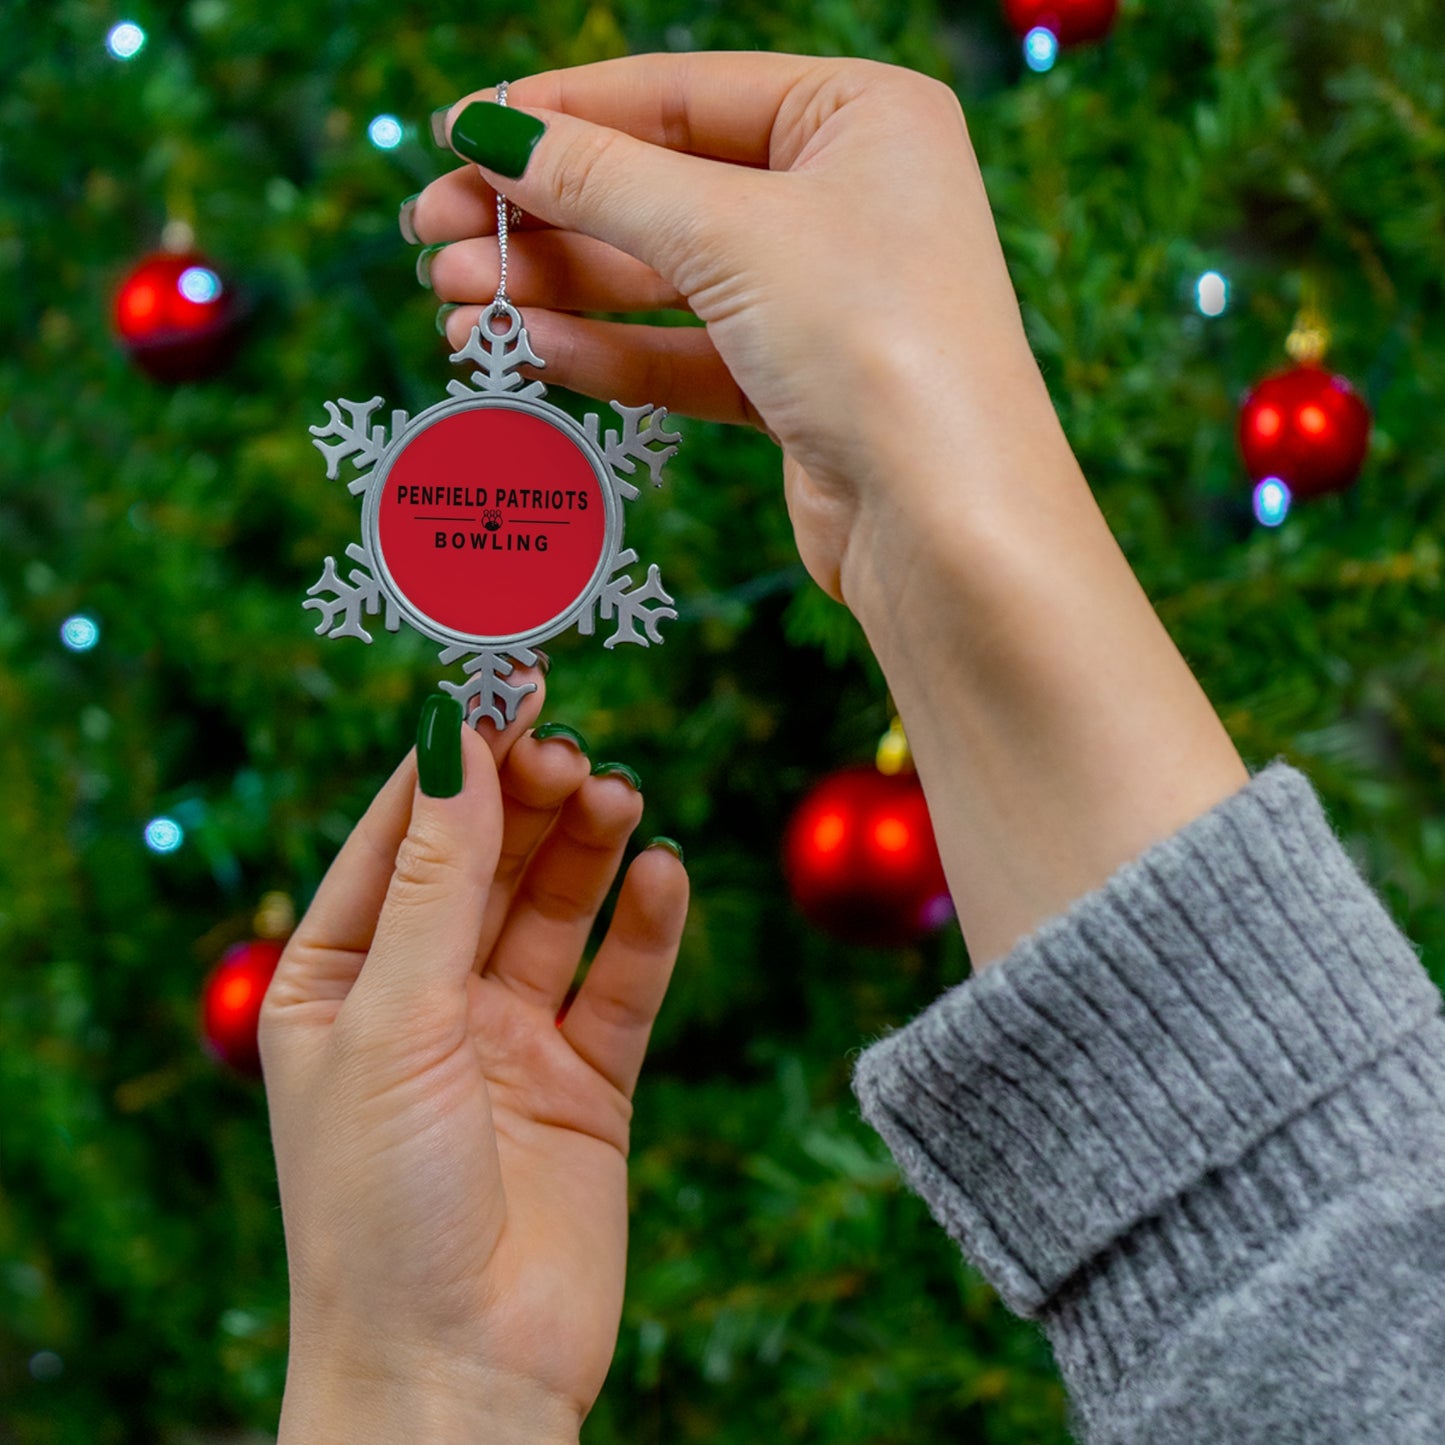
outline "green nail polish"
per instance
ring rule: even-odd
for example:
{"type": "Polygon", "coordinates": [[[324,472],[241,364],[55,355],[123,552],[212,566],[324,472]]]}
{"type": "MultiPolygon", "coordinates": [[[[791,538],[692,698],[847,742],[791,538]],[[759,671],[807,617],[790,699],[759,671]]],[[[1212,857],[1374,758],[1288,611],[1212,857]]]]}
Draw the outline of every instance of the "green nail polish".
{"type": "Polygon", "coordinates": [[[404,199],[399,208],[398,223],[401,234],[407,243],[411,245],[420,244],[414,225],[414,212],[416,203],[421,193],[417,193],[404,199]]]}
{"type": "Polygon", "coordinates": [[[619,776],[637,791],[641,792],[641,782],[640,777],[636,771],[626,764],[618,762],[602,762],[594,765],[591,771],[593,776],[601,777],[612,776],[619,776]]]}
{"type": "Polygon", "coordinates": [[[437,252],[445,248],[448,243],[439,243],[425,247],[418,255],[416,266],[417,282],[431,290],[432,284],[430,272],[433,258],[437,252]]]}
{"type": "Polygon", "coordinates": [[[590,751],[587,742],[580,732],[566,724],[553,722],[537,727],[532,734],[534,738],[541,741],[559,737],[571,742],[577,747],[584,757],[590,757],[590,751]]]}
{"type": "Polygon", "coordinates": [[[461,791],[463,784],[461,741],[462,709],[456,698],[443,694],[433,694],[426,699],[419,720],[417,738],[417,762],[419,782],[423,793],[430,797],[443,798],[454,796],[461,791]]]}
{"type": "Polygon", "coordinates": [[[680,862],[685,862],[683,848],[677,841],[668,837],[660,835],[651,839],[644,847],[644,851],[657,847],[663,848],[673,853],[680,862]]]}
{"type": "Polygon", "coordinates": [[[535,146],[545,132],[545,123],[512,107],[490,102],[477,101],[466,107],[452,124],[450,144],[455,152],[504,176],[515,179],[523,175],[535,146]]]}
{"type": "Polygon", "coordinates": [[[445,303],[438,308],[435,319],[435,326],[438,334],[445,339],[447,335],[446,322],[451,313],[460,308],[460,303],[445,303]]]}
{"type": "Polygon", "coordinates": [[[438,108],[431,113],[429,120],[429,125],[433,143],[437,146],[445,149],[448,145],[446,119],[451,107],[447,105],[438,108]]]}

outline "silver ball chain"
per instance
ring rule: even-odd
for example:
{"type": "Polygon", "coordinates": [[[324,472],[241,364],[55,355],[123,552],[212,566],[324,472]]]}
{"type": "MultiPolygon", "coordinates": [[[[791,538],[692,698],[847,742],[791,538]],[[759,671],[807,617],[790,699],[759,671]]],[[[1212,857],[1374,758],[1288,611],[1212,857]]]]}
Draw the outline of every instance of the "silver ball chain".
{"type": "MultiPolygon", "coordinates": [[[[519,225],[522,217],[520,208],[510,205],[506,197],[498,191],[497,198],[497,229],[500,262],[499,281],[497,292],[489,311],[489,316],[499,315],[511,304],[507,294],[509,224],[514,225],[519,225]]],[[[503,81],[497,85],[497,104],[506,107],[509,82],[503,81]]]]}

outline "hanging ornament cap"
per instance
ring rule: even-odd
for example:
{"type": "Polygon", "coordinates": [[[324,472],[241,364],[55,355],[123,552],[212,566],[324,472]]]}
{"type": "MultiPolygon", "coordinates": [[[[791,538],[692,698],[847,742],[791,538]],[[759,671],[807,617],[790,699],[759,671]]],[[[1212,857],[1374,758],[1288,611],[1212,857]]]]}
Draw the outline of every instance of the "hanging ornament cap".
{"type": "Polygon", "coordinates": [[[899,716],[894,715],[888,730],[879,741],[874,761],[878,771],[888,777],[913,771],[911,750],[899,716]]]}
{"type": "Polygon", "coordinates": [[[1317,364],[1322,360],[1330,344],[1331,336],[1327,321],[1317,305],[1310,301],[1301,307],[1285,345],[1288,355],[1298,364],[1317,364]]]}
{"type": "Polygon", "coordinates": [[[163,250],[174,253],[188,253],[195,247],[195,235],[193,226],[186,220],[177,217],[173,217],[166,222],[161,235],[161,246],[163,250]]]}
{"type": "Polygon", "coordinates": [[[270,891],[263,895],[253,918],[253,930],[258,937],[264,939],[286,939],[295,928],[295,910],[293,902],[289,895],[281,891],[270,891]]]}

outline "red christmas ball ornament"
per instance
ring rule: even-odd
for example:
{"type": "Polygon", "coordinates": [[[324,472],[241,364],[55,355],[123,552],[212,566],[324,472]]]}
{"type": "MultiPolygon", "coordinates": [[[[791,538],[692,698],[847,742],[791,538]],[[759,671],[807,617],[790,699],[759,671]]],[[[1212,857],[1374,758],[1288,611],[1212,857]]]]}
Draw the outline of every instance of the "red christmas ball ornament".
{"type": "Polygon", "coordinates": [[[262,1002],[283,951],[283,942],[272,939],[260,939],[237,944],[227,951],[205,981],[202,998],[202,1033],[207,1049],[212,1055],[240,1073],[259,1078],[261,1071],[258,1037],[258,1023],[262,1002]]]}
{"type": "Polygon", "coordinates": [[[1294,497],[1309,497],[1347,490],[1357,479],[1367,451],[1371,425],[1369,409],[1347,379],[1310,360],[1265,378],[1247,394],[1240,409],[1238,439],[1245,466],[1256,483],[1273,476],[1286,483],[1294,497]]]}
{"type": "Polygon", "coordinates": [[[143,259],[123,280],[115,296],[114,321],[118,337],[133,360],[158,381],[173,382],[202,379],[222,369],[232,359],[240,312],[233,292],[206,258],[193,251],[156,253],[143,259]]]}
{"type": "Polygon", "coordinates": [[[820,781],[802,801],[789,823],[784,840],[784,870],[793,899],[807,919],[826,932],[849,942],[891,947],[915,941],[947,923],[955,914],[920,783],[912,771],[888,776],[873,767],[862,765],[841,770],[820,781]]]}
{"type": "Polygon", "coordinates": [[[1052,33],[1061,47],[1101,40],[1110,32],[1117,16],[1118,0],[1004,0],[1005,17],[1019,38],[1025,38],[1034,30],[1042,28],[1052,33]]]}

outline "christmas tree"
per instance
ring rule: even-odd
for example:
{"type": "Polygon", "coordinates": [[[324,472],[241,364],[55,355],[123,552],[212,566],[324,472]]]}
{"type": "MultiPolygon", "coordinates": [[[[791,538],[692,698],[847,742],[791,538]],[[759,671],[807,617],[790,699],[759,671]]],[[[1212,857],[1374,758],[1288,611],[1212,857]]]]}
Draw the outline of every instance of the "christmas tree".
{"type": "MultiPolygon", "coordinates": [[[[1440,605],[1445,198],[1437,17],[1427,0],[1125,4],[1106,38],[1072,46],[1011,29],[997,0],[874,0],[823,6],[560,0],[546,7],[276,4],[213,0],[116,12],[91,0],[14,0],[0,11],[0,326],[0,703],[0,1442],[34,1445],[264,1439],[275,1430],[286,1364],[286,1259],[262,1092],[199,1042],[202,982],[229,947],[274,930],[278,893],[302,909],[350,826],[406,748],[437,671],[435,648],[407,630],[371,646],[319,639],[301,602],[326,557],[355,537],[356,506],[311,446],[327,398],[380,396],[414,414],[437,399],[452,372],[396,221],[398,202],[456,162],[429,143],[428,112],[497,80],[638,51],[753,48],[888,59],[945,79],[963,102],[1036,355],[1101,510],[1252,770],[1281,754],[1310,775],[1349,847],[1437,978],[1445,980],[1445,642],[1440,605]],[[1353,488],[1284,505],[1244,469],[1235,424],[1248,388],[1281,367],[1302,310],[1329,326],[1328,367],[1349,377],[1374,415],[1369,451],[1353,488]],[[174,375],[116,336],[115,292],[140,259],[166,247],[188,258],[182,291],[210,332],[174,375]]],[[[904,948],[866,949],[826,938],[793,909],[779,860],[789,814],[819,776],[868,757],[889,719],[886,685],[852,617],[814,588],[796,559],[773,447],[763,436],[686,420],[667,486],[629,513],[628,544],[660,563],[678,607],[662,652],[569,635],[554,644],[546,714],[643,772],[643,831],[684,841],[695,892],[688,933],[635,1102],[629,1289],[616,1360],[584,1435],[591,1442],[1066,1440],[1064,1396],[1041,1334],[1006,1313],[909,1191],[847,1088],[853,1052],[967,976],[968,954],[956,927],[904,948]]]]}

